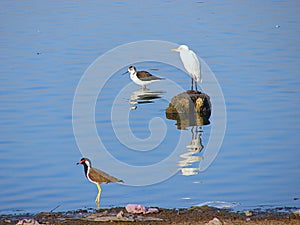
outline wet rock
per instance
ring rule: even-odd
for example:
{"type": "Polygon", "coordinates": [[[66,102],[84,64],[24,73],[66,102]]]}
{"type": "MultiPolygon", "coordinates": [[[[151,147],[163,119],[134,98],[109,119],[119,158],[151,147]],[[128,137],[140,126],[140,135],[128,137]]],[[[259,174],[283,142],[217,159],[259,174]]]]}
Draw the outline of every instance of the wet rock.
{"type": "Polygon", "coordinates": [[[293,214],[296,215],[300,215],[300,209],[293,211],[293,214]]]}
{"type": "Polygon", "coordinates": [[[222,225],[222,223],[219,219],[215,217],[215,218],[211,220],[207,223],[204,225],[222,225]]]}
{"type": "Polygon", "coordinates": [[[134,218],[126,216],[109,215],[105,215],[93,214],[89,216],[84,218],[81,218],[81,220],[86,221],[104,222],[111,222],[115,221],[124,222],[134,222],[135,220],[134,218]]]}
{"type": "Polygon", "coordinates": [[[201,203],[196,206],[200,207],[203,206],[207,206],[216,208],[221,209],[231,209],[241,204],[236,202],[232,202],[216,201],[207,201],[202,203],[201,203]]]}
{"type": "Polygon", "coordinates": [[[177,122],[178,129],[185,129],[190,126],[200,126],[209,124],[209,118],[211,114],[211,105],[210,98],[207,94],[194,91],[187,91],[177,95],[172,98],[171,102],[166,110],[166,118],[172,120],[176,120],[177,122]]]}
{"type": "Polygon", "coordinates": [[[250,217],[254,214],[250,211],[244,211],[244,214],[248,217],[250,217]]]}
{"type": "Polygon", "coordinates": [[[121,211],[117,214],[111,213],[103,215],[104,214],[100,213],[92,214],[86,217],[82,218],[80,218],[80,220],[85,221],[104,222],[134,222],[141,221],[139,222],[148,221],[162,221],[164,220],[156,217],[152,217],[146,216],[148,217],[143,216],[139,216],[131,214],[126,214],[122,211],[121,211]]]}
{"type": "Polygon", "coordinates": [[[122,212],[121,210],[116,216],[118,219],[122,218],[124,214],[123,210],[122,212]]]}
{"type": "Polygon", "coordinates": [[[209,117],[211,113],[211,107],[210,98],[207,94],[199,92],[193,91],[187,91],[182,93],[181,93],[173,97],[166,112],[169,113],[200,113],[201,116],[204,116],[209,117]]]}

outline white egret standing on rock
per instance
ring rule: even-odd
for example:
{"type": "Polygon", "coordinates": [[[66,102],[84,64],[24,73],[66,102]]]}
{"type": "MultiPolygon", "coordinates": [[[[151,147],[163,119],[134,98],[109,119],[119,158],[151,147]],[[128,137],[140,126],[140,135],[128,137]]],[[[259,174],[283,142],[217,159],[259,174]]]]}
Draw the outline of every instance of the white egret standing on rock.
{"type": "Polygon", "coordinates": [[[199,61],[197,55],[191,50],[190,50],[188,46],[184,45],[180,45],[178,48],[172,49],[170,50],[174,51],[179,52],[181,60],[186,70],[192,78],[192,83],[191,90],[193,90],[194,83],[195,81],[195,88],[197,92],[197,82],[202,82],[201,74],[201,70],[199,61]]]}

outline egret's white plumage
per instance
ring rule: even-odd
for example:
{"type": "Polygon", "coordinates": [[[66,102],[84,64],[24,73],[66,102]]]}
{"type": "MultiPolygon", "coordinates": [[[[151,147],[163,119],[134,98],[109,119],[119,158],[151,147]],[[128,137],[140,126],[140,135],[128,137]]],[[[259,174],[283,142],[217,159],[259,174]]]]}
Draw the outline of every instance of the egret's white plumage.
{"type": "MultiPolygon", "coordinates": [[[[172,50],[180,53],[180,57],[183,64],[186,70],[192,78],[192,90],[193,88],[193,81],[198,82],[202,82],[201,73],[201,69],[199,61],[197,55],[185,45],[181,45],[177,48],[172,50]]],[[[195,83],[196,89],[197,91],[197,83],[195,83]]]]}

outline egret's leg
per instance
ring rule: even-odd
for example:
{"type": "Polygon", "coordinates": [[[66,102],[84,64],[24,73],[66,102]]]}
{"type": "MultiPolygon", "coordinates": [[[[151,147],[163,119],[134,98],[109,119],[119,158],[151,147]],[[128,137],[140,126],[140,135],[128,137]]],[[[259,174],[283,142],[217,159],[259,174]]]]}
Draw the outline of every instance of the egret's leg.
{"type": "Polygon", "coordinates": [[[192,77],[192,79],[191,82],[192,80],[191,85],[191,90],[193,90],[193,83],[194,81],[192,77]]]}
{"type": "Polygon", "coordinates": [[[95,201],[96,204],[98,209],[100,209],[100,198],[102,190],[100,186],[100,184],[96,183],[98,184],[96,184],[98,189],[98,193],[95,201]]]}
{"type": "Polygon", "coordinates": [[[198,92],[197,83],[197,81],[195,81],[195,87],[197,92],[198,92]]]}

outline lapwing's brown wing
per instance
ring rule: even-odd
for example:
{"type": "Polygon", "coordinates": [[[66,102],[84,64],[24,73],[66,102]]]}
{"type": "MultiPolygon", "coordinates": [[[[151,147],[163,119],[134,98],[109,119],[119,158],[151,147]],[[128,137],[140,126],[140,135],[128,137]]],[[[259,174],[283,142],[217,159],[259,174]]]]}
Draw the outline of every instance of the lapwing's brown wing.
{"type": "Polygon", "coordinates": [[[100,183],[104,183],[117,182],[123,182],[123,181],[115,177],[111,176],[108,174],[98,169],[94,168],[90,168],[89,173],[89,177],[92,181],[100,183]]]}
{"type": "Polygon", "coordinates": [[[137,74],[138,79],[140,79],[142,81],[148,81],[157,80],[161,80],[164,78],[160,78],[158,77],[153,75],[146,71],[138,71],[137,74]]]}

